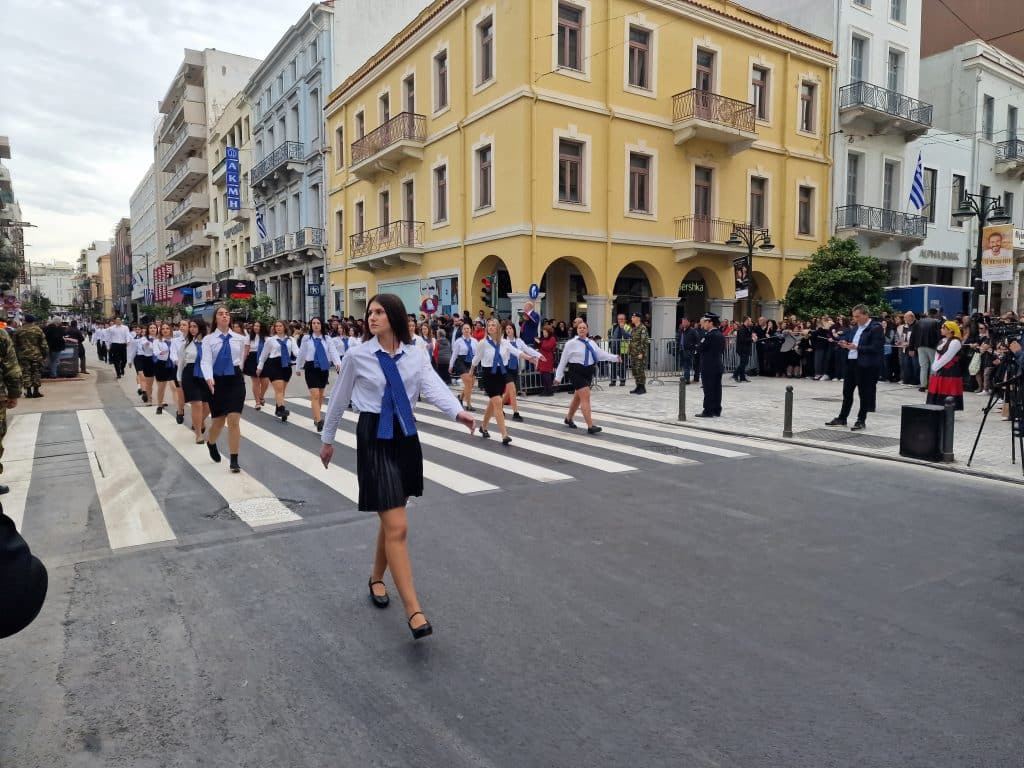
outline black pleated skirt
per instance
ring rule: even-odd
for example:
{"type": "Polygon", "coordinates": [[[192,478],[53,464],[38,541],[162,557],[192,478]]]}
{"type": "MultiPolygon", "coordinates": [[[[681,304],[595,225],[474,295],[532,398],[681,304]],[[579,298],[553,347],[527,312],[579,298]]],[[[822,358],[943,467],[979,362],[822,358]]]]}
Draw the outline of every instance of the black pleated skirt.
{"type": "Polygon", "coordinates": [[[329,378],[329,370],[323,370],[316,367],[314,361],[309,361],[304,364],[304,373],[306,385],[310,389],[326,389],[329,378]]]}
{"type": "Polygon", "coordinates": [[[507,382],[507,374],[500,371],[492,373],[488,370],[484,370],[481,375],[481,384],[488,398],[499,397],[504,393],[507,382]]]}
{"type": "Polygon", "coordinates": [[[406,505],[408,497],[422,497],[424,485],[422,449],[417,435],[405,436],[396,416],[393,428],[394,439],[384,441],[376,437],[381,414],[362,412],[359,417],[356,430],[357,444],[357,474],[359,486],[358,510],[363,511],[380,512],[406,505]]]}
{"type": "Polygon", "coordinates": [[[520,388],[520,372],[518,368],[508,370],[506,376],[506,382],[514,384],[516,391],[518,392],[520,388]]]}
{"type": "Polygon", "coordinates": [[[146,377],[151,379],[154,375],[154,363],[151,356],[140,355],[136,355],[133,361],[133,365],[136,371],[141,373],[146,377]]]}
{"type": "Polygon", "coordinates": [[[596,367],[595,365],[585,366],[578,363],[568,363],[566,370],[566,378],[569,384],[575,389],[579,389],[591,387],[596,367]]]}
{"type": "Polygon", "coordinates": [[[471,365],[467,363],[463,357],[458,357],[452,365],[454,375],[461,376],[469,372],[471,365]]]}
{"type": "Polygon", "coordinates": [[[193,376],[193,365],[186,365],[183,370],[181,384],[186,402],[210,402],[210,395],[206,380],[193,376]]]}
{"type": "Polygon", "coordinates": [[[156,381],[166,382],[175,380],[177,371],[176,366],[162,361],[159,361],[154,364],[154,370],[156,381]]]}
{"type": "Polygon", "coordinates": [[[272,381],[282,381],[289,382],[292,375],[292,370],[291,366],[286,367],[282,366],[280,357],[272,357],[267,359],[262,370],[262,374],[263,378],[268,378],[272,381]]]}
{"type": "Polygon", "coordinates": [[[256,352],[252,351],[247,356],[243,365],[243,375],[254,377],[257,370],[258,356],[256,352]]]}
{"type": "Polygon", "coordinates": [[[210,398],[210,412],[213,419],[232,413],[242,413],[245,397],[245,384],[241,369],[236,367],[234,375],[226,376],[214,376],[214,391],[210,398]]]}

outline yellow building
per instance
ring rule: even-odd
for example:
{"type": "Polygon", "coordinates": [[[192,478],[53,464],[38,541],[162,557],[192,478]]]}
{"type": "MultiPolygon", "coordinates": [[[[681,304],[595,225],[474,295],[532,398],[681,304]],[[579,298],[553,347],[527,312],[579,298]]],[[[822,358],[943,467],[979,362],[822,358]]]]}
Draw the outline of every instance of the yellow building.
{"type": "Polygon", "coordinates": [[[100,316],[105,319],[112,317],[114,313],[113,298],[113,277],[111,265],[111,257],[109,253],[98,258],[98,275],[93,275],[93,294],[94,308],[100,312],[100,316]]]}
{"type": "Polygon", "coordinates": [[[328,201],[330,279],[336,306],[357,317],[374,291],[396,292],[413,312],[427,289],[439,295],[443,312],[481,309],[480,282],[491,273],[498,273],[498,311],[505,316],[521,307],[533,283],[540,288],[544,316],[566,319],[585,314],[602,334],[617,310],[651,313],[654,337],[672,336],[679,316],[695,317],[710,308],[732,318],[736,302],[733,263],[747,248],[726,245],[735,224],[769,230],[775,249],[752,258],[753,311],[773,315],[789,281],[828,234],[829,119],[834,63],[830,42],[719,0],[437,0],[329,96],[327,107],[331,178],[328,201]]]}

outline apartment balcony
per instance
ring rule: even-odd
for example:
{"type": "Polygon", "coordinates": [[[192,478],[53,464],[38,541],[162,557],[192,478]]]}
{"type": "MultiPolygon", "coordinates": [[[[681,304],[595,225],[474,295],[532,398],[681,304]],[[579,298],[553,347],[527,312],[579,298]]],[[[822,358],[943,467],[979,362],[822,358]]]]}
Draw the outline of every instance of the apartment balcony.
{"type": "Polygon", "coordinates": [[[165,228],[179,231],[193,223],[199,216],[209,214],[209,197],[206,193],[193,192],[185,197],[165,218],[165,228]]]}
{"type": "Polygon", "coordinates": [[[904,94],[862,81],[857,81],[839,89],[839,117],[841,127],[849,133],[879,135],[884,134],[899,135],[908,143],[925,134],[932,124],[933,106],[904,94]]]}
{"type": "Polygon", "coordinates": [[[996,155],[995,172],[1019,180],[1024,179],[1024,139],[1014,139],[996,144],[996,155]]]}
{"type": "Polygon", "coordinates": [[[204,234],[207,238],[214,239],[219,239],[223,234],[224,227],[223,223],[215,222],[206,222],[204,229],[204,234]]]}
{"type": "Polygon", "coordinates": [[[758,138],[755,122],[755,108],[753,104],[733,99],[707,91],[691,89],[673,96],[673,128],[675,145],[680,145],[695,139],[699,139],[727,145],[731,154],[747,148],[758,138]]]}
{"type": "Polygon", "coordinates": [[[192,156],[200,156],[207,141],[207,131],[205,125],[186,124],[174,138],[173,142],[162,156],[160,162],[160,170],[166,173],[173,173],[173,171],[183,159],[192,156]]]}
{"type": "Polygon", "coordinates": [[[159,111],[166,115],[172,111],[176,102],[181,97],[182,91],[190,86],[197,86],[202,87],[204,80],[205,57],[202,51],[186,49],[183,61],[171,82],[159,106],[159,111]]]}
{"type": "Polygon", "coordinates": [[[172,107],[172,111],[163,119],[159,137],[160,143],[170,143],[170,136],[174,131],[179,129],[185,124],[207,125],[204,87],[200,85],[186,85],[179,100],[172,107]]]}
{"type": "Polygon", "coordinates": [[[293,174],[301,174],[305,167],[305,153],[302,142],[288,141],[275,148],[270,154],[254,166],[250,173],[250,186],[267,186],[278,181],[288,181],[293,174]]]}
{"type": "Polygon", "coordinates": [[[168,243],[165,249],[165,258],[169,260],[176,260],[199,254],[210,250],[212,244],[210,239],[204,235],[200,235],[195,233],[189,233],[168,243]]]}
{"type": "Polygon", "coordinates": [[[870,206],[856,204],[836,207],[834,222],[836,233],[845,232],[850,236],[863,235],[872,247],[891,241],[897,241],[901,250],[907,250],[922,243],[926,237],[928,220],[925,216],[870,206]]]}
{"type": "Polygon", "coordinates": [[[694,257],[701,253],[719,253],[733,256],[747,254],[746,245],[737,246],[725,245],[736,227],[749,228],[749,223],[700,215],[686,215],[674,219],[675,231],[672,248],[678,263],[694,257]]]}
{"type": "Polygon", "coordinates": [[[211,268],[200,267],[176,275],[171,278],[169,285],[170,289],[176,289],[184,287],[192,287],[214,283],[215,276],[211,268]]]}
{"type": "Polygon", "coordinates": [[[359,179],[370,179],[383,172],[394,172],[399,162],[405,158],[422,159],[426,136],[426,116],[404,111],[392,118],[351,145],[352,161],[350,171],[359,179]]]}
{"type": "Polygon", "coordinates": [[[189,157],[180,165],[164,186],[163,191],[163,200],[171,202],[181,202],[187,195],[207,174],[207,168],[206,161],[199,157],[189,157]]]}
{"type": "Polygon", "coordinates": [[[214,167],[210,173],[210,177],[211,183],[219,187],[224,187],[226,183],[226,158],[222,158],[214,167]]]}
{"type": "Polygon", "coordinates": [[[252,271],[258,274],[273,270],[292,262],[323,259],[325,254],[326,233],[323,229],[307,227],[294,232],[278,236],[259,246],[253,247],[247,255],[246,263],[252,271]]]}
{"type": "Polygon", "coordinates": [[[419,221],[397,220],[386,225],[351,235],[350,242],[349,265],[374,270],[384,269],[406,263],[421,265],[423,257],[423,245],[424,223],[419,221]]]}

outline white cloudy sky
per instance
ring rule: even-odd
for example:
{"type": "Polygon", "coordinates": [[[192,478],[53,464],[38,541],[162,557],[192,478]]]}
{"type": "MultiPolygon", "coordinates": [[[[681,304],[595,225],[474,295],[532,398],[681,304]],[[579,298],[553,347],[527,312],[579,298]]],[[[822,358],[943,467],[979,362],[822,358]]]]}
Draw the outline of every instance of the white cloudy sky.
{"type": "Polygon", "coordinates": [[[3,49],[0,58],[0,135],[10,136],[12,159],[7,162],[24,220],[39,226],[26,231],[26,258],[35,261],[76,261],[79,250],[93,240],[110,238],[115,222],[129,215],[129,198],[152,160],[152,137],[157,105],[181,62],[184,48],[212,48],[262,59],[310,4],[310,0],[245,0],[241,3],[211,0],[0,0],[3,49]]]}

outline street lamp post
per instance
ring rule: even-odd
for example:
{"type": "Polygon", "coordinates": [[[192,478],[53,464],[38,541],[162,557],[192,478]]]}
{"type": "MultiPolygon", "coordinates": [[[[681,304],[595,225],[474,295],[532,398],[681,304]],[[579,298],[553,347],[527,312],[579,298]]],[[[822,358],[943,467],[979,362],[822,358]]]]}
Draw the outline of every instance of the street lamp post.
{"type": "Polygon", "coordinates": [[[768,252],[774,249],[768,229],[756,227],[751,223],[744,225],[735,224],[731,234],[725,244],[734,248],[743,245],[747,246],[747,255],[746,264],[748,280],[747,307],[746,316],[753,316],[753,298],[749,283],[752,272],[752,263],[754,248],[758,247],[761,251],[768,252]]]}
{"type": "Polygon", "coordinates": [[[979,311],[982,280],[982,270],[981,265],[983,250],[983,229],[988,224],[1000,225],[1008,223],[1012,220],[1003,207],[1000,195],[993,197],[980,194],[965,193],[957,210],[952,215],[959,221],[964,221],[976,216],[978,218],[975,260],[970,269],[972,291],[971,310],[972,314],[979,311]]]}

